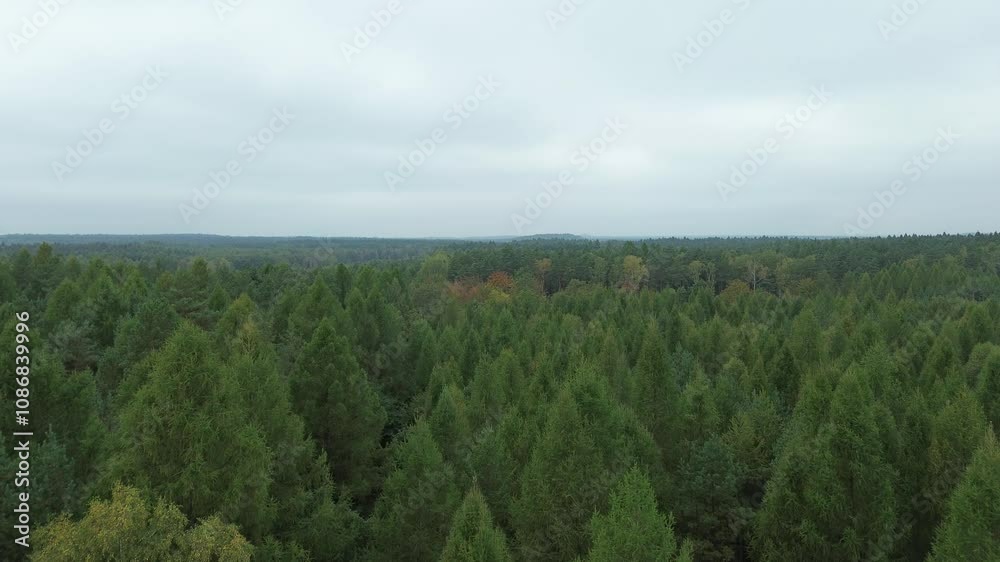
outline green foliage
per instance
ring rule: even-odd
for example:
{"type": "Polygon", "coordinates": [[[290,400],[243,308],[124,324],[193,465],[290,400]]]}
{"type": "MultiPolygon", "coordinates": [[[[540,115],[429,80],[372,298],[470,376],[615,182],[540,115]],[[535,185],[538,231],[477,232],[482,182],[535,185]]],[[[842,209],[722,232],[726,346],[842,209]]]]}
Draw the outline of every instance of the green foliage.
{"type": "MultiPolygon", "coordinates": [[[[57,237],[51,245],[26,235],[0,240],[0,349],[0,365],[21,366],[30,359],[30,388],[13,375],[0,379],[0,402],[30,397],[32,539],[35,559],[247,559],[272,560],[669,560],[927,560],[965,560],[996,559],[996,445],[987,428],[1000,424],[1000,234],[822,240],[784,239],[601,241],[564,239],[491,242],[280,239],[160,238],[152,245],[102,237],[57,237]],[[15,353],[15,312],[31,312],[25,352],[15,353]]],[[[0,468],[15,473],[8,416],[0,468]]],[[[0,482],[0,495],[10,504],[24,488],[0,482]]],[[[0,560],[25,554],[9,540],[0,546],[0,560]]],[[[0,523],[13,532],[12,511],[4,511],[0,523]]]]}
{"type": "Polygon", "coordinates": [[[189,528],[187,519],[176,506],[161,500],[153,504],[143,498],[137,489],[116,485],[110,501],[94,500],[82,520],[75,522],[67,518],[61,518],[38,530],[31,559],[42,562],[108,561],[113,562],[129,562],[140,560],[208,562],[249,562],[254,549],[239,532],[236,526],[224,524],[216,517],[210,517],[189,528]]]}
{"type": "Polygon", "coordinates": [[[829,420],[814,433],[803,426],[798,426],[777,462],[755,525],[754,552],[762,560],[808,559],[841,560],[886,560],[894,547],[892,534],[896,515],[896,502],[893,486],[895,471],[884,456],[874,398],[855,370],[847,372],[838,385],[830,405],[829,420]]]}
{"type": "Polygon", "coordinates": [[[651,562],[668,562],[683,560],[674,532],[672,518],[658,512],[655,495],[649,481],[640,469],[633,467],[626,472],[612,490],[607,514],[595,514],[590,523],[592,546],[586,559],[590,562],[646,561],[651,562]]]}
{"type": "Polygon", "coordinates": [[[713,437],[692,450],[687,460],[680,470],[674,492],[674,515],[681,521],[680,531],[691,540],[695,556],[699,560],[731,560],[735,558],[740,531],[746,527],[750,517],[749,510],[740,506],[739,495],[739,468],[730,449],[717,437],[713,437]]]}
{"type": "Polygon", "coordinates": [[[991,429],[974,455],[970,464],[948,503],[948,513],[944,522],[937,532],[933,548],[933,560],[937,562],[988,561],[1000,560],[1000,484],[1000,446],[994,433],[991,429]]]}
{"type": "Polygon", "coordinates": [[[660,454],[648,432],[642,427],[632,413],[611,398],[607,383],[589,368],[584,368],[573,376],[563,387],[546,417],[545,427],[533,450],[521,481],[521,492],[514,506],[514,523],[522,556],[528,560],[569,559],[586,553],[588,542],[586,527],[592,513],[605,507],[611,487],[629,467],[638,465],[648,472],[660,492],[666,488],[666,477],[660,463],[660,454]]]}
{"type": "Polygon", "coordinates": [[[672,467],[678,465],[681,449],[682,405],[680,387],[673,371],[667,364],[666,346],[658,330],[653,325],[649,325],[644,334],[635,371],[630,403],[642,422],[649,431],[663,455],[663,463],[672,467]]]}
{"type": "Polygon", "coordinates": [[[123,412],[120,422],[119,443],[113,462],[112,477],[136,483],[176,505],[191,519],[200,519],[219,512],[228,520],[237,522],[253,538],[259,537],[272,524],[273,508],[268,498],[273,452],[268,449],[264,435],[251,421],[236,381],[213,350],[209,335],[189,323],[183,323],[152,360],[149,378],[123,412]]]}
{"type": "Polygon", "coordinates": [[[408,429],[393,453],[392,470],[386,479],[369,525],[372,538],[373,558],[382,561],[402,560],[427,561],[437,559],[447,538],[452,516],[460,501],[460,496],[454,482],[454,469],[444,459],[427,423],[420,421],[408,429]]]}
{"type": "Polygon", "coordinates": [[[978,374],[978,379],[976,385],[976,392],[981,403],[986,411],[987,418],[994,428],[1000,428],[1000,347],[994,347],[985,360],[978,374]]]}
{"type": "Polygon", "coordinates": [[[492,517],[481,493],[474,485],[467,494],[454,516],[450,532],[441,557],[440,562],[509,562],[513,560],[509,551],[503,532],[493,526],[492,517]]]}
{"type": "Polygon", "coordinates": [[[297,363],[297,370],[292,379],[292,391],[297,411],[301,413],[309,431],[326,452],[334,480],[343,483],[357,496],[366,496],[375,483],[373,469],[379,450],[382,433],[387,417],[377,393],[357,363],[347,340],[336,334],[333,322],[328,319],[320,323],[308,345],[304,348],[297,363]]]}

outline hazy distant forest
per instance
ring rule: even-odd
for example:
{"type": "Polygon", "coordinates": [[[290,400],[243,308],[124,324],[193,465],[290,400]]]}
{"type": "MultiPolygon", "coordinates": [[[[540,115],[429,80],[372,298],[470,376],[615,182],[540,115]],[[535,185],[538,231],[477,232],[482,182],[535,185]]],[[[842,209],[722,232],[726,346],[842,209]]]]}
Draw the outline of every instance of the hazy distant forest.
{"type": "Polygon", "coordinates": [[[0,250],[0,361],[10,374],[2,378],[3,539],[0,560],[19,559],[25,550],[13,545],[14,401],[16,313],[30,312],[32,556],[33,560],[360,561],[999,561],[1000,557],[1000,240],[999,234],[836,240],[776,239],[604,241],[549,239],[493,241],[288,240],[52,240],[53,245],[6,238],[0,250]]]}

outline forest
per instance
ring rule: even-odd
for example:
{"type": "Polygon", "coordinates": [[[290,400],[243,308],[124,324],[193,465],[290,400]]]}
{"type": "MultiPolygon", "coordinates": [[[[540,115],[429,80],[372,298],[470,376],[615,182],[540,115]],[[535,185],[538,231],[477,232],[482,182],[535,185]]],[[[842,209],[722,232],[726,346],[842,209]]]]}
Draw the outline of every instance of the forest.
{"type": "Polygon", "coordinates": [[[308,240],[5,240],[0,248],[0,378],[3,560],[68,561],[688,561],[1000,561],[1000,234],[975,234],[827,240],[786,238],[615,241],[566,238],[484,241],[308,240]],[[19,430],[30,436],[30,488],[17,485],[19,430]],[[30,491],[30,548],[16,544],[17,507],[30,491]],[[30,398],[29,427],[15,425],[15,402],[30,398]]]}

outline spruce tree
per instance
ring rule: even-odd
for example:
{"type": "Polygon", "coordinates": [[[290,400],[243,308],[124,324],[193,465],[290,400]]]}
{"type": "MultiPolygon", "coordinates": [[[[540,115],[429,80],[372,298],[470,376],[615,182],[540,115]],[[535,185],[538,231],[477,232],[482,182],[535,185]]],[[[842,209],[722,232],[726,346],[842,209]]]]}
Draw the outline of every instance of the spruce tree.
{"type": "Polygon", "coordinates": [[[993,351],[989,354],[979,372],[976,387],[977,396],[984,407],[987,418],[994,428],[1000,428],[1000,348],[994,347],[993,351]]]}
{"type": "Polygon", "coordinates": [[[1000,447],[992,428],[974,455],[960,482],[948,501],[948,513],[943,523],[936,532],[933,550],[932,562],[975,562],[1000,560],[1000,469],[1000,447]]]}
{"type": "Polygon", "coordinates": [[[494,526],[490,512],[483,496],[477,487],[473,486],[454,515],[449,535],[439,562],[512,562],[512,558],[503,532],[494,526]]]}
{"type": "Polygon", "coordinates": [[[456,385],[450,384],[443,390],[435,408],[429,420],[433,434],[446,459],[454,465],[461,471],[465,469],[463,458],[469,454],[472,443],[472,433],[464,394],[456,385]]]}
{"type": "Polygon", "coordinates": [[[291,385],[296,411],[301,414],[310,433],[326,453],[335,482],[342,483],[358,497],[365,497],[375,484],[374,467],[379,454],[383,428],[388,419],[377,392],[357,363],[347,340],[336,334],[334,324],[330,319],[325,319],[316,328],[311,340],[301,353],[291,385]]]}
{"type": "Polygon", "coordinates": [[[590,521],[590,530],[592,545],[586,559],[589,562],[617,562],[625,560],[639,562],[691,562],[690,548],[679,548],[674,532],[672,518],[659,512],[653,489],[643,471],[637,467],[632,467],[619,479],[610,495],[609,508],[606,514],[596,513],[590,521]]]}
{"type": "Polygon", "coordinates": [[[696,444],[678,473],[673,494],[674,514],[678,519],[678,529],[691,540],[695,556],[700,561],[727,561],[735,558],[740,533],[750,519],[749,509],[740,506],[739,487],[740,469],[727,445],[717,437],[713,437],[702,443],[696,444]]]}
{"type": "Polygon", "coordinates": [[[633,394],[630,403],[642,422],[652,435],[663,456],[665,466],[674,467],[680,462],[681,440],[681,390],[673,370],[668,365],[665,345],[655,325],[651,324],[646,328],[634,373],[635,382],[632,386],[633,394]]]}
{"type": "Polygon", "coordinates": [[[585,366],[566,382],[546,415],[544,431],[535,445],[521,480],[521,492],[515,504],[513,519],[522,556],[527,560],[569,559],[586,554],[589,540],[585,529],[594,511],[606,508],[610,488],[628,468],[637,464],[651,474],[655,489],[663,495],[667,485],[658,450],[649,433],[643,428],[634,415],[611,398],[607,381],[585,366]]]}
{"type": "Polygon", "coordinates": [[[210,336],[190,323],[183,323],[152,360],[148,379],[124,410],[120,420],[117,448],[108,477],[132,482],[177,505],[190,519],[199,519],[219,512],[226,520],[237,522],[254,539],[269,529],[274,514],[268,491],[271,481],[273,452],[268,449],[265,436],[251,420],[236,380],[222,364],[213,348],[210,336]]]}
{"type": "Polygon", "coordinates": [[[411,560],[418,562],[436,560],[440,555],[446,539],[453,514],[461,499],[454,482],[455,476],[454,469],[444,459],[427,423],[421,420],[407,430],[393,452],[391,471],[386,479],[369,524],[374,559],[382,561],[411,560]]]}
{"type": "Polygon", "coordinates": [[[755,524],[753,547],[756,556],[765,561],[793,559],[854,560],[862,559],[886,560],[896,547],[893,532],[896,515],[896,503],[894,490],[895,470],[884,456],[878,419],[871,390],[861,381],[857,370],[853,369],[844,375],[837,387],[830,405],[829,421],[814,431],[805,423],[798,423],[776,464],[755,524]]]}

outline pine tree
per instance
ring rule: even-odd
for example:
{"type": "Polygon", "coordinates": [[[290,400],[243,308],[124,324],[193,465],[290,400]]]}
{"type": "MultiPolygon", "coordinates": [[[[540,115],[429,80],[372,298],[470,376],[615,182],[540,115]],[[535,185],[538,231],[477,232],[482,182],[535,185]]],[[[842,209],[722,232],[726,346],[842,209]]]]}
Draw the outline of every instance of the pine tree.
{"type": "Polygon", "coordinates": [[[117,450],[109,477],[135,483],[179,506],[189,518],[198,519],[219,513],[228,520],[237,522],[253,538],[257,538],[270,526],[273,515],[268,495],[273,454],[260,430],[252,424],[235,378],[224,368],[214,350],[209,335],[189,323],[184,323],[152,359],[150,376],[121,415],[117,450]]]}
{"type": "Polygon", "coordinates": [[[994,348],[985,361],[979,373],[976,388],[977,396],[984,407],[987,418],[994,428],[1000,428],[1000,348],[994,348]]]}
{"type": "MultiPolygon", "coordinates": [[[[988,425],[979,402],[971,392],[963,388],[960,393],[946,404],[942,411],[931,420],[928,454],[928,485],[944,493],[938,495],[947,497],[957,483],[978,446],[981,444],[988,425]]],[[[944,497],[934,506],[939,515],[943,512],[944,497]]]]}
{"type": "Polygon", "coordinates": [[[691,540],[696,558],[700,561],[722,561],[734,559],[740,533],[745,527],[750,518],[749,510],[739,505],[738,485],[739,469],[729,448],[716,436],[694,447],[678,474],[676,488],[673,493],[675,514],[679,522],[678,528],[691,540]]]}
{"type": "Polygon", "coordinates": [[[335,482],[343,483],[358,497],[365,497],[375,484],[374,469],[387,416],[375,389],[357,363],[346,339],[336,334],[333,322],[326,318],[317,327],[310,342],[303,350],[297,363],[297,369],[292,379],[292,391],[297,412],[301,414],[310,433],[327,453],[328,460],[335,482]]]}
{"type": "Polygon", "coordinates": [[[884,457],[878,420],[871,391],[861,380],[856,370],[852,369],[842,377],[831,402],[829,420],[814,432],[804,423],[797,424],[776,465],[755,524],[753,547],[756,556],[765,561],[793,559],[854,560],[887,560],[895,547],[893,532],[895,521],[894,469],[884,457]]]}
{"type": "Polygon", "coordinates": [[[46,325],[52,330],[64,322],[71,321],[80,317],[80,308],[83,303],[84,294],[79,285],[73,279],[64,279],[48,297],[44,317],[46,325]]]}
{"type": "Polygon", "coordinates": [[[676,466],[679,461],[681,446],[680,440],[681,416],[681,390],[674,373],[667,363],[666,348],[655,326],[650,324],[646,329],[635,369],[635,382],[631,404],[639,418],[652,435],[664,458],[665,465],[669,467],[676,466]]]}
{"type": "Polygon", "coordinates": [[[613,400],[606,381],[586,366],[565,383],[546,417],[544,430],[534,447],[521,480],[521,492],[514,506],[514,523],[522,556],[529,560],[568,559],[585,554],[589,540],[585,531],[593,510],[605,508],[611,487],[628,468],[637,464],[649,473],[658,492],[663,494],[667,486],[666,478],[655,443],[631,412],[613,400]]]}
{"type": "Polygon", "coordinates": [[[960,482],[948,502],[948,514],[935,535],[932,561],[937,562],[975,562],[1000,560],[1000,472],[1000,447],[992,428],[974,455],[960,482]]]}
{"type": "Polygon", "coordinates": [[[964,388],[950,400],[935,417],[917,397],[912,400],[913,413],[907,413],[906,435],[910,442],[898,464],[901,474],[900,488],[910,497],[919,498],[908,505],[913,524],[905,547],[916,557],[924,558],[930,549],[933,532],[944,516],[947,500],[959,480],[977,447],[981,444],[987,425],[981,406],[971,392],[964,388]],[[926,457],[913,458],[912,451],[926,451],[926,457]],[[914,428],[915,422],[925,424],[914,428]]]}
{"type": "Polygon", "coordinates": [[[505,536],[502,531],[494,527],[491,515],[483,496],[477,487],[473,485],[453,517],[451,529],[439,562],[511,562],[512,558],[508,549],[505,536]]]}
{"type": "Polygon", "coordinates": [[[127,311],[118,289],[107,274],[102,274],[87,290],[88,303],[93,312],[91,327],[93,331],[92,337],[101,348],[110,347],[114,341],[116,327],[120,319],[127,311]]]}
{"type": "Polygon", "coordinates": [[[435,365],[431,373],[423,401],[421,413],[429,415],[441,396],[442,391],[449,385],[454,385],[460,388],[464,386],[462,382],[461,374],[458,367],[454,361],[449,361],[435,365]]]}
{"type": "Polygon", "coordinates": [[[464,457],[470,453],[469,449],[472,444],[472,429],[470,425],[464,394],[456,385],[452,384],[444,388],[429,421],[433,434],[443,453],[445,458],[460,470],[464,470],[464,457]]]}
{"type": "Polygon", "coordinates": [[[93,376],[88,372],[67,372],[58,360],[42,350],[32,356],[31,395],[31,423],[41,430],[42,436],[58,435],[67,452],[67,456],[72,460],[74,477],[81,483],[86,482],[97,472],[107,444],[107,429],[100,417],[100,403],[93,376]]]}
{"type": "Polygon", "coordinates": [[[335,329],[344,331],[338,333],[350,340],[345,328],[348,324],[344,310],[325,282],[322,276],[317,276],[314,282],[299,300],[288,320],[289,337],[292,341],[293,350],[298,351],[298,346],[303,345],[311,340],[314,332],[323,320],[330,318],[335,329]]]}
{"type": "Polygon", "coordinates": [[[682,420],[683,434],[688,442],[698,442],[718,433],[721,421],[714,399],[711,384],[703,371],[699,369],[694,377],[684,388],[682,395],[682,420]]]}
{"type": "Polygon", "coordinates": [[[59,257],[55,255],[53,247],[48,242],[43,242],[39,246],[31,262],[31,285],[23,285],[29,292],[30,298],[42,300],[51,292],[58,282],[60,263],[59,257]]]}
{"type": "Polygon", "coordinates": [[[352,286],[352,276],[350,270],[342,263],[337,265],[335,273],[335,282],[334,289],[335,295],[342,306],[346,304],[348,294],[351,290],[352,286]]]}
{"type": "Polygon", "coordinates": [[[419,421],[408,429],[393,453],[392,469],[377,500],[372,518],[369,523],[375,559],[387,561],[398,560],[429,561],[438,559],[447,537],[452,516],[461,499],[454,482],[454,470],[444,459],[426,422],[419,421]]]}
{"type": "Polygon", "coordinates": [[[754,393],[748,407],[734,416],[728,429],[722,436],[723,441],[728,445],[741,469],[741,489],[745,498],[744,505],[756,509],[763,497],[766,483],[770,478],[774,459],[778,451],[778,444],[783,432],[783,420],[776,400],[766,393],[754,393]]]}
{"type": "Polygon", "coordinates": [[[13,302],[17,292],[17,288],[14,276],[9,265],[5,262],[0,262],[0,302],[13,302]]]}
{"type": "Polygon", "coordinates": [[[116,403],[124,405],[145,381],[148,374],[141,364],[148,355],[163,345],[176,329],[180,321],[180,317],[167,301],[161,297],[154,296],[140,305],[133,315],[120,322],[116,330],[114,347],[106,351],[99,364],[96,378],[99,389],[104,396],[116,395],[116,403]],[[127,378],[133,379],[125,384],[127,378]]]}
{"type": "Polygon", "coordinates": [[[590,523],[592,545],[586,560],[592,562],[646,561],[651,562],[691,561],[690,550],[679,548],[674,533],[672,518],[659,513],[653,489],[642,470],[634,466],[623,475],[610,494],[610,506],[607,514],[595,514],[590,523]]]}
{"type": "Polygon", "coordinates": [[[481,363],[474,378],[470,385],[470,405],[475,427],[479,427],[491,420],[499,419],[506,408],[517,404],[520,393],[525,385],[522,369],[515,355],[509,349],[503,351],[495,360],[481,363]]]}
{"type": "Polygon", "coordinates": [[[244,296],[234,302],[225,313],[217,326],[218,333],[225,341],[229,357],[226,367],[239,387],[252,423],[262,431],[268,448],[275,454],[270,491],[277,512],[274,533],[304,547],[316,558],[326,560],[344,560],[351,553],[360,531],[360,518],[343,502],[333,500],[333,486],[325,453],[318,453],[315,443],[306,434],[305,425],[301,417],[292,411],[290,386],[287,380],[279,375],[276,354],[268,339],[260,332],[260,318],[253,303],[244,296]]]}

